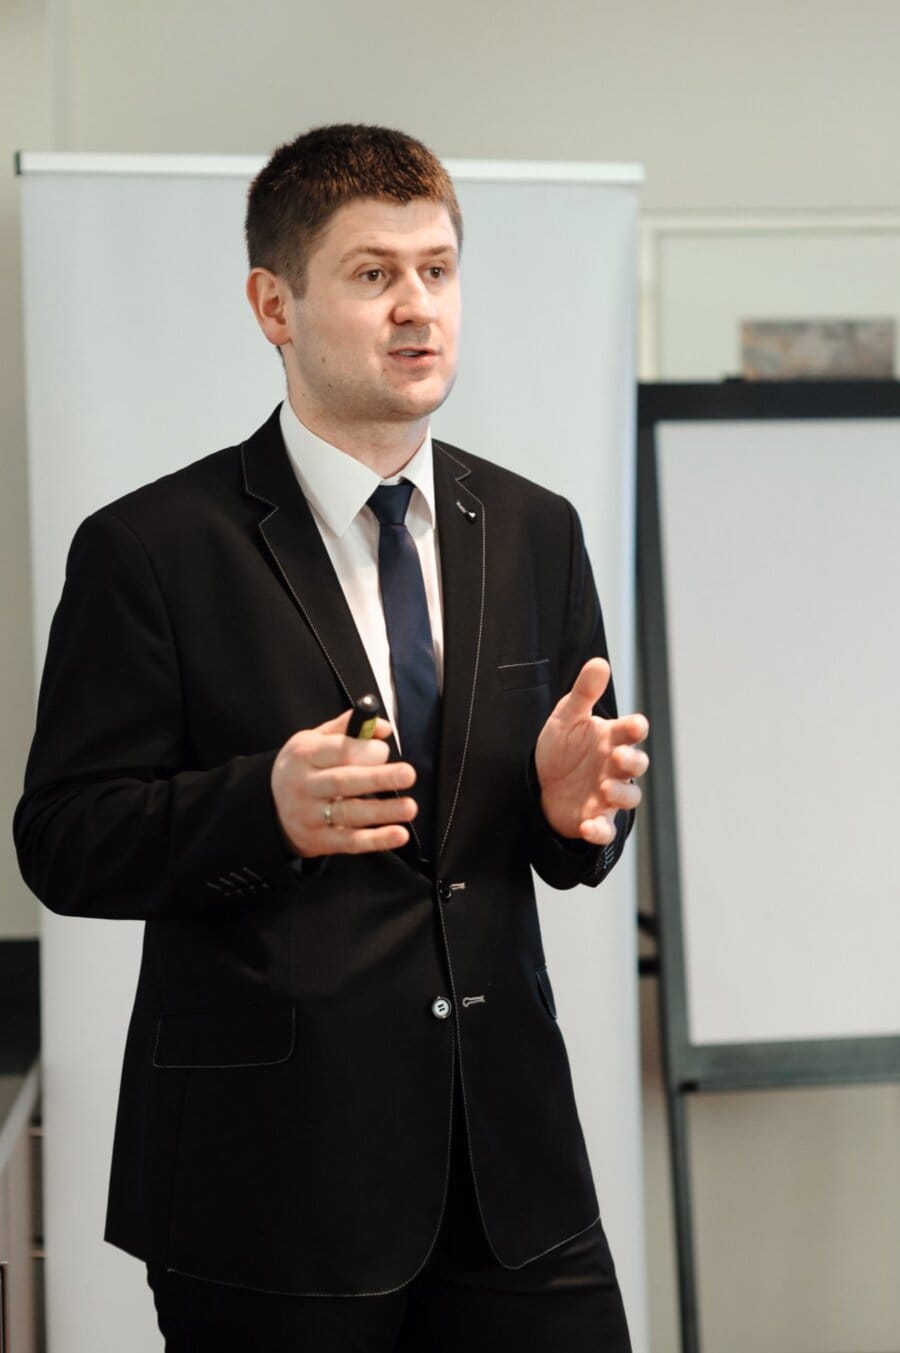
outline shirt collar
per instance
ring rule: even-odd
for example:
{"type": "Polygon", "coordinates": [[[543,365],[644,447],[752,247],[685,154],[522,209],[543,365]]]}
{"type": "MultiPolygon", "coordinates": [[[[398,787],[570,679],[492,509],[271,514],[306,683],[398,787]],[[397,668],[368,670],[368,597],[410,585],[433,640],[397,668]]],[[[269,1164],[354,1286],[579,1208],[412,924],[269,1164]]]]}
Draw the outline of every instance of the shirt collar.
{"type": "MultiPolygon", "coordinates": [[[[289,401],[285,398],[280,411],[280,424],[288,455],[299,484],[311,506],[331,532],[340,538],[344,534],[377,487],[384,481],[369,467],[311,432],[298,418],[289,401]]],[[[429,430],[417,451],[393,482],[402,477],[410,481],[418,491],[427,510],[430,527],[435,527],[435,503],[431,434],[429,430]]]]}

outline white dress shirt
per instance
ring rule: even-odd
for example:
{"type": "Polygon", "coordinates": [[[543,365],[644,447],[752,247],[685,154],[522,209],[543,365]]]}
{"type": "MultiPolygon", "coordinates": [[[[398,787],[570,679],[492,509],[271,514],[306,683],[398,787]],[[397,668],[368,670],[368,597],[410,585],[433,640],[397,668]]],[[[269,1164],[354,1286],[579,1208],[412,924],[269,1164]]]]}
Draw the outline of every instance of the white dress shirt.
{"type": "MultiPolygon", "coordinates": [[[[390,653],[378,581],[379,524],[366,502],[380,483],[395,483],[404,478],[414,485],[405,522],[418,551],[423,574],[439,684],[443,677],[443,628],[440,571],[436,525],[432,447],[430,431],[400,475],[384,481],[366,465],[312,433],[297,417],[287,398],[280,409],[280,425],[291,464],[309,504],[372,667],[385,713],[396,733],[396,700],[390,665],[390,653]]],[[[367,693],[353,691],[354,699],[367,693]]]]}

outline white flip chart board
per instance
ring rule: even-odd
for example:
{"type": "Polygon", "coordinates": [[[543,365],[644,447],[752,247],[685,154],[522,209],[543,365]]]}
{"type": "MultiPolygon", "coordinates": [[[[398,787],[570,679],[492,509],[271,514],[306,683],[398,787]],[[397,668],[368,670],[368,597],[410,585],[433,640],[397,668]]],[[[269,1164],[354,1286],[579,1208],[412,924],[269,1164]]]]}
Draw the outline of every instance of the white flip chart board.
{"type": "Polygon", "coordinates": [[[672,706],[675,729],[689,1025],[693,1042],[707,1043],[900,1034],[900,852],[897,847],[900,782],[900,419],[667,424],[658,431],[672,706]]]}

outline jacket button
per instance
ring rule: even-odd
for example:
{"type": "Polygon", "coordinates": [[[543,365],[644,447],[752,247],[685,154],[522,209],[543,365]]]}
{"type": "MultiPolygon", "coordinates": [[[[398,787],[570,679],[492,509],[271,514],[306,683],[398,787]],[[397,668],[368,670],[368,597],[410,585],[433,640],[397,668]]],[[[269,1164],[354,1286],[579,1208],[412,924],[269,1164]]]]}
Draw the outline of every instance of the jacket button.
{"type": "Polygon", "coordinates": [[[440,878],[437,885],[438,896],[441,901],[446,903],[449,902],[452,896],[452,888],[448,879],[440,878]]]}
{"type": "Polygon", "coordinates": [[[431,1006],[431,1011],[434,1017],[442,1020],[447,1018],[451,1012],[451,1005],[449,1001],[446,997],[440,996],[434,1000],[431,1006]]]}

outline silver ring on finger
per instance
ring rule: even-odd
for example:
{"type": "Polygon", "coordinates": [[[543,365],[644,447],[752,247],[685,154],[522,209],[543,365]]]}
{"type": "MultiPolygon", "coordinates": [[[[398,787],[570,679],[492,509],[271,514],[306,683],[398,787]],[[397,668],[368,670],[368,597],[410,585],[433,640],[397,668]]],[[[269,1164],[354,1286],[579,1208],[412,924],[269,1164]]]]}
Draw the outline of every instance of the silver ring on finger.
{"type": "Polygon", "coordinates": [[[333,801],[329,801],[324,804],[322,811],[323,820],[325,825],[329,827],[334,827],[335,825],[333,815],[333,801]]]}

